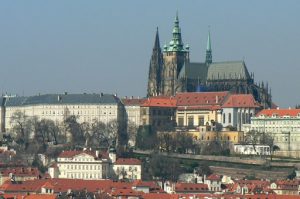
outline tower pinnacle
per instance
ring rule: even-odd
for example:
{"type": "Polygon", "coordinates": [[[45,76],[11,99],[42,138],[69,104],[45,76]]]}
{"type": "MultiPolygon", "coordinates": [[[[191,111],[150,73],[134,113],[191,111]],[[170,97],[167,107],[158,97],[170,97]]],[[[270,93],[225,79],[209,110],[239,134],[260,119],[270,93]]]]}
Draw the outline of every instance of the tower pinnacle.
{"type": "Polygon", "coordinates": [[[154,49],[160,49],[160,45],[159,36],[158,28],[157,26],[156,33],[154,47],[154,49]]]}
{"type": "Polygon", "coordinates": [[[212,62],[212,54],[211,43],[210,30],[208,33],[207,45],[206,50],[206,58],[205,63],[207,64],[211,64],[212,62]]]}
{"type": "Polygon", "coordinates": [[[168,47],[164,49],[164,51],[177,52],[184,52],[188,50],[184,47],[184,45],[182,41],[181,33],[181,29],[179,25],[179,21],[178,12],[176,12],[175,21],[174,20],[174,25],[172,33],[173,36],[171,42],[170,40],[169,45],[168,47]]]}

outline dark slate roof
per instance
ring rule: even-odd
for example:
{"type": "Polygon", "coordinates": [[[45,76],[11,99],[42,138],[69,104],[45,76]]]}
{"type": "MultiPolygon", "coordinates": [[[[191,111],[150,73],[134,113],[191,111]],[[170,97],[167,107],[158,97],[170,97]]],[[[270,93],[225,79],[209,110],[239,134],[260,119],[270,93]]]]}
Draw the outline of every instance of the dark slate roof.
{"type": "Polygon", "coordinates": [[[25,101],[26,101],[27,97],[8,97],[5,102],[5,106],[22,106],[25,101]]]}
{"type": "Polygon", "coordinates": [[[207,80],[230,79],[250,79],[250,76],[244,61],[230,61],[228,62],[216,62],[209,65],[207,76],[207,80]]]}
{"type": "Polygon", "coordinates": [[[190,79],[198,79],[202,81],[206,81],[207,74],[208,68],[206,64],[207,63],[186,63],[183,67],[181,71],[179,76],[182,77],[186,77],[190,79]]]}
{"type": "Polygon", "coordinates": [[[41,95],[25,97],[17,97],[9,98],[6,102],[6,106],[18,106],[25,105],[46,104],[58,104],[56,105],[63,104],[114,104],[119,103],[119,98],[113,95],[109,94],[105,94],[101,96],[100,94],[44,94],[46,95],[41,95]]]}

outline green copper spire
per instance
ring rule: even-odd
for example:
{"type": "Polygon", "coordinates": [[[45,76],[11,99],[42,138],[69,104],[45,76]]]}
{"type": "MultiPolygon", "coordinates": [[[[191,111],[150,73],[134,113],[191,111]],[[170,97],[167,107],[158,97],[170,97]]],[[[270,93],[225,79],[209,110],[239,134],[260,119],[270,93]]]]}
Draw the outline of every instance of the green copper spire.
{"type": "Polygon", "coordinates": [[[210,30],[208,33],[207,45],[206,50],[206,58],[205,63],[207,64],[211,64],[212,62],[212,52],[211,43],[210,30]]]}
{"type": "Polygon", "coordinates": [[[211,43],[210,30],[208,33],[207,46],[206,51],[211,51],[211,43]]]}
{"type": "Polygon", "coordinates": [[[177,11],[174,23],[173,31],[172,32],[173,36],[172,40],[169,43],[169,45],[167,49],[165,49],[165,51],[169,51],[173,52],[184,51],[184,52],[188,50],[184,48],[184,45],[182,41],[181,34],[181,29],[179,25],[179,20],[178,13],[177,11]]]}

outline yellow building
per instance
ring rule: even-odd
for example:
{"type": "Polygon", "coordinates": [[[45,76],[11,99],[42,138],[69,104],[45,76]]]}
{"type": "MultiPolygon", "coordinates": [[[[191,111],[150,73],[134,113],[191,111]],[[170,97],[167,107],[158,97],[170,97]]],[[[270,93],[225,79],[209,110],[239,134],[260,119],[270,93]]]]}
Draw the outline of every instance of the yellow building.
{"type": "Polygon", "coordinates": [[[222,103],[229,92],[192,92],[190,93],[178,93],[175,97],[177,101],[177,106],[176,121],[178,127],[184,127],[190,129],[197,129],[201,128],[203,132],[208,125],[212,126],[216,123],[221,123],[221,119],[222,115],[221,108],[222,103]]]}
{"type": "Polygon", "coordinates": [[[213,141],[228,142],[234,144],[236,144],[244,141],[244,132],[240,131],[222,131],[218,132],[212,131],[205,131],[203,132],[199,131],[197,132],[193,132],[193,136],[198,139],[197,140],[206,142],[213,141]]]}

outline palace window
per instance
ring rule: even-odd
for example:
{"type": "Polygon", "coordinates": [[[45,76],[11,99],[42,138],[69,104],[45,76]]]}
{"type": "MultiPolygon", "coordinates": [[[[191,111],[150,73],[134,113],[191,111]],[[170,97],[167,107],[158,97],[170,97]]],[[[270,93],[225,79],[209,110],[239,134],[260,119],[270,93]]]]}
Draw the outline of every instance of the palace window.
{"type": "Polygon", "coordinates": [[[198,119],[198,125],[200,126],[204,126],[204,117],[203,116],[199,116],[198,119]]]}
{"type": "Polygon", "coordinates": [[[178,126],[182,127],[184,124],[184,118],[183,117],[179,117],[178,120],[178,126]]]}
{"type": "Polygon", "coordinates": [[[190,127],[194,126],[194,120],[193,116],[189,116],[188,119],[188,126],[190,127]]]}

